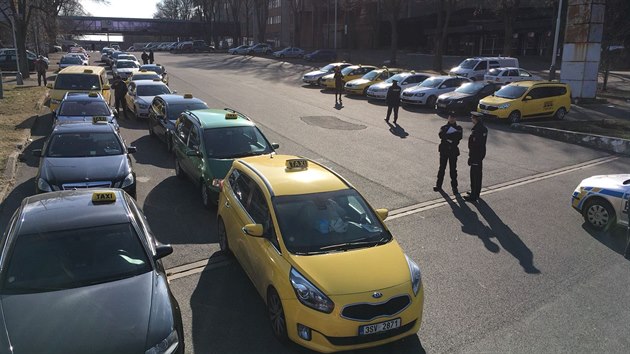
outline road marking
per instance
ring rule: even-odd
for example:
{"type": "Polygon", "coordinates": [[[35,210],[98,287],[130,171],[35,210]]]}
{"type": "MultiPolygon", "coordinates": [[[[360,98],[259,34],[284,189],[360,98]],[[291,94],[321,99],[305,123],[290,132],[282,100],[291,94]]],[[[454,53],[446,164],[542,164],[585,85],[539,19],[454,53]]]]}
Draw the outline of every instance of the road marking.
{"type": "MultiPolygon", "coordinates": [[[[540,181],[587,168],[617,160],[621,156],[608,156],[595,159],[581,163],[541,173],[486,187],[482,189],[481,195],[486,195],[540,181]]],[[[229,258],[223,255],[211,259],[194,262],[171,268],[167,270],[167,274],[169,281],[171,281],[208,270],[224,267],[234,263],[234,258],[229,258]]],[[[392,220],[447,205],[449,202],[443,198],[436,199],[427,201],[390,211],[389,216],[386,220],[392,220]]],[[[451,201],[456,201],[455,196],[449,196],[451,201]]]]}
{"type": "MultiPolygon", "coordinates": [[[[620,158],[620,156],[608,156],[561,168],[505,182],[483,188],[480,195],[486,195],[513,188],[547,179],[602,164],[614,161],[620,158]]],[[[438,198],[433,200],[427,201],[390,211],[387,220],[391,220],[432,209],[447,205],[450,202],[442,198],[438,198]]],[[[456,201],[455,196],[449,196],[451,201],[456,201]]]]}

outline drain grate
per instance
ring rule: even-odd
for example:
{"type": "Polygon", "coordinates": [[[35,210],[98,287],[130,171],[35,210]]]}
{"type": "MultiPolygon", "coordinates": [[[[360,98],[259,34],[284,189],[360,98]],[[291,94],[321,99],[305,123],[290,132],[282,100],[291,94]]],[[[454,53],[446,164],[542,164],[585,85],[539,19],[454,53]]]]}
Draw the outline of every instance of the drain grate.
{"type": "Polygon", "coordinates": [[[367,128],[367,126],[358,124],[350,123],[333,116],[305,116],[300,119],[309,125],[316,126],[327,129],[338,130],[361,130],[367,128]]]}

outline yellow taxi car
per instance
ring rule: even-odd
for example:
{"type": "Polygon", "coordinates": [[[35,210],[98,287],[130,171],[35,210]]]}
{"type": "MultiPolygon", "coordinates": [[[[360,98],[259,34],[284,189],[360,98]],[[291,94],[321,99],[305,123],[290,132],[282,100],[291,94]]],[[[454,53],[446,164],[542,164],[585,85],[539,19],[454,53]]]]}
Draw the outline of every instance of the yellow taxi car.
{"type": "Polygon", "coordinates": [[[509,84],[496,91],[494,95],[481,99],[476,110],[489,118],[507,119],[511,123],[518,123],[524,118],[532,118],[550,116],[560,120],[564,118],[571,108],[571,90],[568,84],[552,81],[522,81],[509,84]]]}
{"type": "MultiPolygon", "coordinates": [[[[341,70],[343,78],[344,83],[361,77],[376,68],[375,66],[365,65],[351,65],[341,70]]],[[[319,84],[325,89],[335,89],[335,84],[334,73],[323,76],[319,84]]]]}
{"type": "Polygon", "coordinates": [[[48,83],[47,88],[51,89],[49,95],[50,109],[54,112],[66,93],[69,92],[97,92],[102,95],[106,102],[110,102],[110,93],[111,91],[105,68],[98,66],[71,66],[61,70],[57,75],[53,83],[48,83]]]}
{"type": "Polygon", "coordinates": [[[376,69],[369,72],[361,77],[362,78],[347,81],[344,87],[344,91],[349,94],[362,95],[366,95],[368,88],[373,84],[386,80],[392,76],[393,76],[404,71],[403,69],[397,68],[388,68],[384,67],[381,69],[376,69]]]}
{"type": "Polygon", "coordinates": [[[156,79],[162,81],[162,76],[155,72],[142,69],[143,70],[137,71],[139,72],[134,72],[128,77],[126,81],[128,83],[132,81],[145,80],[154,80],[156,79]]]}
{"type": "Polygon", "coordinates": [[[373,209],[350,183],[331,170],[311,160],[287,155],[264,154],[235,160],[225,179],[212,181],[221,187],[218,211],[218,237],[221,250],[235,256],[266,303],[273,333],[280,341],[289,339],[307,348],[323,352],[357,349],[381,345],[416,333],[420,328],[423,311],[423,288],[419,266],[406,255],[383,222],[388,214],[387,209],[373,209]]]}

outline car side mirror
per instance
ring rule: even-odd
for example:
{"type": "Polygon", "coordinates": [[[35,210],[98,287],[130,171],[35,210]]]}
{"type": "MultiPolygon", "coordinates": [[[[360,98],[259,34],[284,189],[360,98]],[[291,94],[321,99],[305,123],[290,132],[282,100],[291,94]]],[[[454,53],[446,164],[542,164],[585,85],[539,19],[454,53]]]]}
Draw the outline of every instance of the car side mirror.
{"type": "Polygon", "coordinates": [[[53,89],[53,84],[51,83],[47,83],[46,87],[49,89],[53,89]]]}
{"type": "Polygon", "coordinates": [[[532,100],[533,99],[531,95],[530,97],[529,95],[525,97],[524,100],[525,101],[532,100]]]}
{"type": "Polygon", "coordinates": [[[156,251],[154,256],[153,257],[154,260],[158,260],[167,256],[173,253],[173,249],[171,245],[166,245],[160,244],[156,246],[156,251]]]}
{"type": "Polygon", "coordinates": [[[277,143],[272,143],[271,145],[273,149],[279,149],[280,145],[277,143]]]}
{"type": "Polygon", "coordinates": [[[376,209],[375,211],[377,215],[381,221],[385,221],[387,218],[389,213],[388,209],[387,209],[381,208],[383,209],[376,209]]]}
{"type": "Polygon", "coordinates": [[[104,84],[106,85],[103,85],[102,89],[105,90],[110,90],[111,88],[112,87],[108,84],[104,84]]]}
{"type": "Polygon", "coordinates": [[[246,224],[242,229],[243,233],[250,236],[255,237],[263,237],[263,225],[261,224],[246,224]]]}
{"type": "Polygon", "coordinates": [[[137,151],[137,147],[133,146],[128,146],[127,148],[127,152],[130,153],[136,153],[137,151]]]}
{"type": "Polygon", "coordinates": [[[32,155],[36,157],[41,157],[42,151],[42,149],[35,149],[33,150],[32,151],[32,155]]]}

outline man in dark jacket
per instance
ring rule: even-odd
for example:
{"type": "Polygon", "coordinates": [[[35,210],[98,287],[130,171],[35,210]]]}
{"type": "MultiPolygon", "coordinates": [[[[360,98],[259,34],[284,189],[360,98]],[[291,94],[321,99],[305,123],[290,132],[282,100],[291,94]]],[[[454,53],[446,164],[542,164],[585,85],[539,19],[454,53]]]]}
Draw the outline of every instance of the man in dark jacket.
{"type": "Polygon", "coordinates": [[[336,104],[342,105],[342,102],[341,97],[343,92],[343,88],[345,83],[343,79],[344,77],[339,66],[336,66],[334,70],[334,75],[333,77],[335,81],[335,94],[336,104]]]}
{"type": "Polygon", "coordinates": [[[441,127],[438,134],[441,140],[439,147],[440,162],[436,184],[433,188],[434,191],[438,191],[442,190],[442,185],[444,178],[447,162],[449,166],[452,190],[454,194],[459,194],[458,190],[457,173],[457,158],[460,153],[458,145],[463,136],[463,130],[461,126],[457,125],[456,119],[453,115],[449,115],[447,124],[441,127]]]}
{"type": "Polygon", "coordinates": [[[154,62],[154,53],[152,49],[150,49],[149,52],[148,57],[150,64],[153,64],[154,62]]]}
{"type": "Polygon", "coordinates": [[[119,115],[120,111],[120,105],[122,105],[123,113],[125,118],[128,119],[127,112],[127,105],[125,101],[125,97],[128,91],[127,84],[119,77],[121,76],[116,76],[111,87],[115,90],[114,94],[115,100],[115,108],[119,115]]]}
{"type": "Polygon", "coordinates": [[[37,59],[35,60],[34,65],[36,72],[37,72],[38,86],[41,86],[42,81],[42,77],[43,79],[44,86],[48,85],[47,84],[46,73],[48,69],[48,65],[44,59],[42,55],[39,55],[37,59]]]}
{"type": "Polygon", "coordinates": [[[141,58],[143,62],[143,66],[144,65],[148,64],[149,59],[149,55],[145,52],[147,51],[143,51],[142,55],[141,53],[141,58]]]}
{"type": "Polygon", "coordinates": [[[392,86],[388,89],[386,98],[386,102],[388,106],[387,115],[385,121],[389,123],[389,118],[393,109],[394,115],[394,119],[393,123],[397,125],[398,114],[400,103],[401,87],[397,84],[397,80],[392,80],[392,86]]]}
{"type": "Polygon", "coordinates": [[[475,202],[479,199],[482,183],[482,162],[486,154],[486,143],[488,131],[482,120],[482,114],[477,112],[471,112],[471,118],[473,125],[470,137],[468,143],[469,155],[468,164],[470,167],[471,189],[468,196],[463,197],[465,200],[471,202],[475,202]]]}

